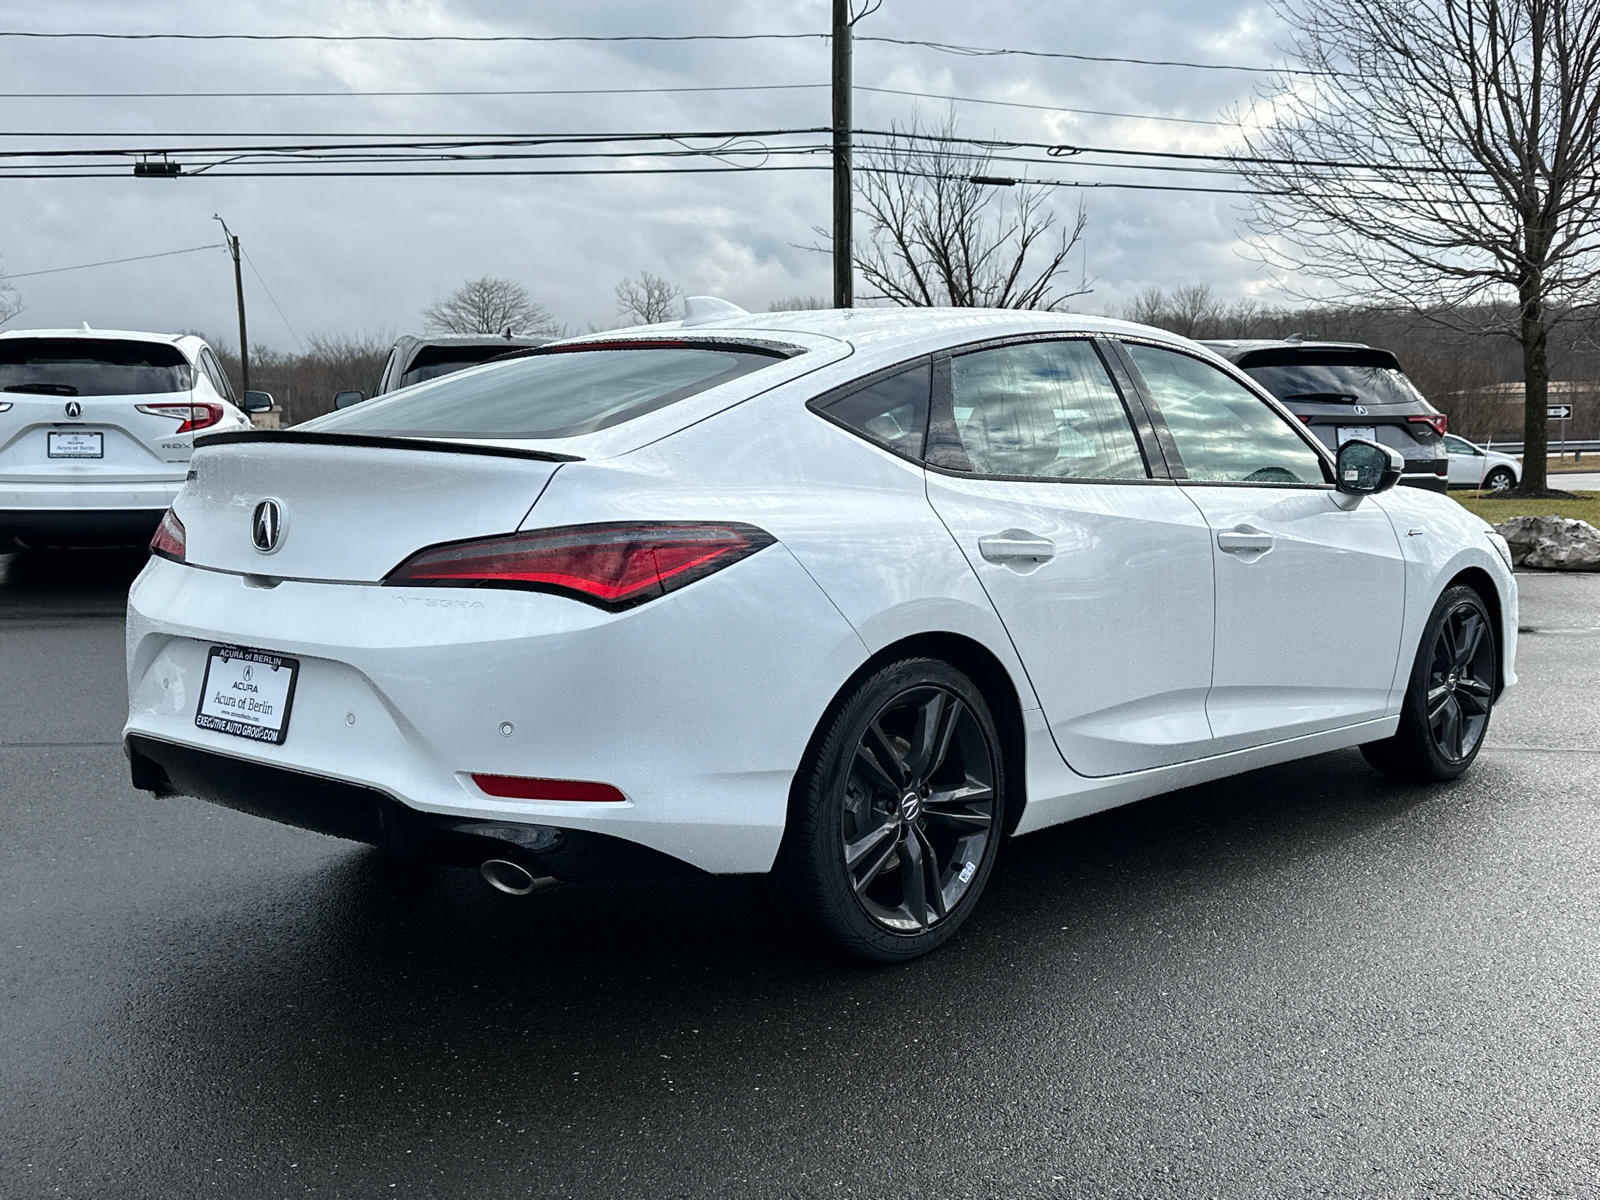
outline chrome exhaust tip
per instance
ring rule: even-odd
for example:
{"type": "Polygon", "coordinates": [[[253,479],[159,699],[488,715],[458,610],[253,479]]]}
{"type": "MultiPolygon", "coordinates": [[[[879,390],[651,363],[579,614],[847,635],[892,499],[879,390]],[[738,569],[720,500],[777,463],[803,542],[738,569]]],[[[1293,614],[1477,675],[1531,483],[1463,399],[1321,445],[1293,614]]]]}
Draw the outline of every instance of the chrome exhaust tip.
{"type": "Polygon", "coordinates": [[[558,881],[552,877],[535,875],[517,863],[501,859],[490,859],[481,863],[480,872],[487,883],[496,890],[509,895],[522,896],[556,885],[558,881]]]}

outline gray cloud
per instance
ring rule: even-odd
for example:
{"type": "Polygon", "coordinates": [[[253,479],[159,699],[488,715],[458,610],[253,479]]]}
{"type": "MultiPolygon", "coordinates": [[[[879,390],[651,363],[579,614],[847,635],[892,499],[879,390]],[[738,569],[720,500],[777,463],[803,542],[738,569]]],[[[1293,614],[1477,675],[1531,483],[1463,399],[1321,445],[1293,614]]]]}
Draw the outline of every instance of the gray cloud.
{"type": "MultiPolygon", "coordinates": [[[[448,179],[202,179],[0,180],[0,268],[19,273],[216,241],[212,212],[223,212],[297,332],[415,329],[421,307],[471,275],[512,276],[573,327],[614,324],[613,283],[642,269],[754,308],[785,295],[828,292],[827,258],[800,248],[830,213],[826,172],[693,177],[448,179]]],[[[564,88],[826,82],[829,56],[823,41],[529,46],[38,42],[0,39],[0,91],[564,88]]],[[[827,90],[624,96],[152,100],[5,100],[8,131],[468,133],[791,127],[827,124],[827,90]]],[[[827,27],[828,3],[594,3],[580,7],[478,0],[347,3],[150,0],[136,6],[61,0],[9,20],[12,28],[222,32],[562,33],[812,31],[827,27]]],[[[890,0],[859,32],[984,45],[1257,63],[1272,62],[1277,28],[1262,4],[1155,0],[1138,7],[1033,1],[969,5],[947,0],[890,0]]],[[[925,49],[861,43],[856,54],[858,84],[1029,102],[1207,118],[1251,93],[1250,75],[1029,59],[954,57],[925,49]]],[[[1090,215],[1086,268],[1099,284],[1083,307],[1105,309],[1142,287],[1203,281],[1231,294],[1261,289],[1266,277],[1236,251],[1238,197],[1100,190],[1082,194],[1090,215]]],[[[221,250],[17,281],[29,309],[14,325],[233,329],[231,266],[221,250]]],[[[960,105],[963,131],[979,136],[1206,150],[1222,144],[1225,129],[960,105]]],[[[945,110],[942,102],[858,92],[857,123],[873,127],[945,110]]],[[[292,349],[291,333],[247,270],[253,339],[292,349]]],[[[1048,172],[1062,178],[1156,178],[1064,164],[1048,172]]],[[[1080,197],[1062,188],[1056,202],[1065,217],[1080,197]]]]}

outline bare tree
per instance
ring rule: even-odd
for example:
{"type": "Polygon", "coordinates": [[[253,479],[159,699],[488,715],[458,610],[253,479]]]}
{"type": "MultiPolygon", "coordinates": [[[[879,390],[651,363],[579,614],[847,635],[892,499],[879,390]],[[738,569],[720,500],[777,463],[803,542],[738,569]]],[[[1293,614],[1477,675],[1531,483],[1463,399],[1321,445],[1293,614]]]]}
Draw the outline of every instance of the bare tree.
{"type": "Polygon", "coordinates": [[[0,271],[0,326],[4,324],[21,313],[25,309],[20,296],[9,282],[3,271],[0,271]]]}
{"type": "Polygon", "coordinates": [[[914,119],[908,127],[894,126],[879,146],[861,151],[857,173],[859,201],[869,221],[868,237],[857,242],[854,263],[873,296],[899,305],[1055,309],[1090,290],[1085,280],[1069,290],[1059,290],[1071,250],[1078,244],[1088,220],[1080,205],[1072,229],[1056,228],[1056,215],[1046,202],[1046,189],[991,175],[992,153],[959,141],[953,115],[927,131],[914,119]]]}
{"type": "Polygon", "coordinates": [[[768,312],[805,311],[832,309],[832,302],[826,298],[810,295],[794,295],[773,300],[768,307],[768,312]]]}
{"type": "Polygon", "coordinates": [[[548,310],[531,299],[525,288],[511,281],[487,276],[464,283],[444,299],[429,305],[422,312],[429,332],[465,334],[556,334],[559,327],[548,310]]]}
{"type": "Polygon", "coordinates": [[[1595,0],[1274,0],[1293,33],[1293,56],[1310,73],[1285,77],[1265,96],[1263,125],[1254,125],[1255,112],[1240,114],[1246,150],[1236,164],[1258,191],[1252,220],[1258,249],[1268,263],[1326,278],[1344,301],[1399,306],[1440,322],[1470,322],[1517,339],[1525,383],[1523,492],[1545,493],[1550,330],[1557,321],[1594,305],[1600,289],[1600,4],[1595,0]]]}
{"type": "Polygon", "coordinates": [[[637,278],[625,278],[615,286],[618,314],[629,319],[635,324],[654,324],[673,320],[683,316],[679,301],[683,294],[682,289],[647,271],[641,271],[637,278]]]}

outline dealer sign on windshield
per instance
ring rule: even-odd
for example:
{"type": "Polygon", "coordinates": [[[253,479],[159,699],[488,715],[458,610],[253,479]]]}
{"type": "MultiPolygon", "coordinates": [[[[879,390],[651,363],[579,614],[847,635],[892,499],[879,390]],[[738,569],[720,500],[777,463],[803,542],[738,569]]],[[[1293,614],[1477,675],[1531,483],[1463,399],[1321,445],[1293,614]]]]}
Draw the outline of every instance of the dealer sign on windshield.
{"type": "Polygon", "coordinates": [[[285,739],[299,661],[263,651],[233,646],[214,646],[210,650],[195,723],[198,727],[272,744],[281,744],[285,739]]]}

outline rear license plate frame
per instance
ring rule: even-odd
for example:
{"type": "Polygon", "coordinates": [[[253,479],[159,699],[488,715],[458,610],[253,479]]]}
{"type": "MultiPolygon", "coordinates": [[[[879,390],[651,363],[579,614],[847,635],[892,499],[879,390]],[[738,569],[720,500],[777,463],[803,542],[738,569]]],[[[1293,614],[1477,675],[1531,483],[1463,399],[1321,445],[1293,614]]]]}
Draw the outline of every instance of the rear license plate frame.
{"type": "Polygon", "coordinates": [[[196,727],[271,745],[282,745],[286,739],[301,668],[300,660],[273,652],[234,645],[212,645],[208,651],[195,719],[196,727]],[[279,671],[287,671],[287,678],[277,676],[279,671]]]}

